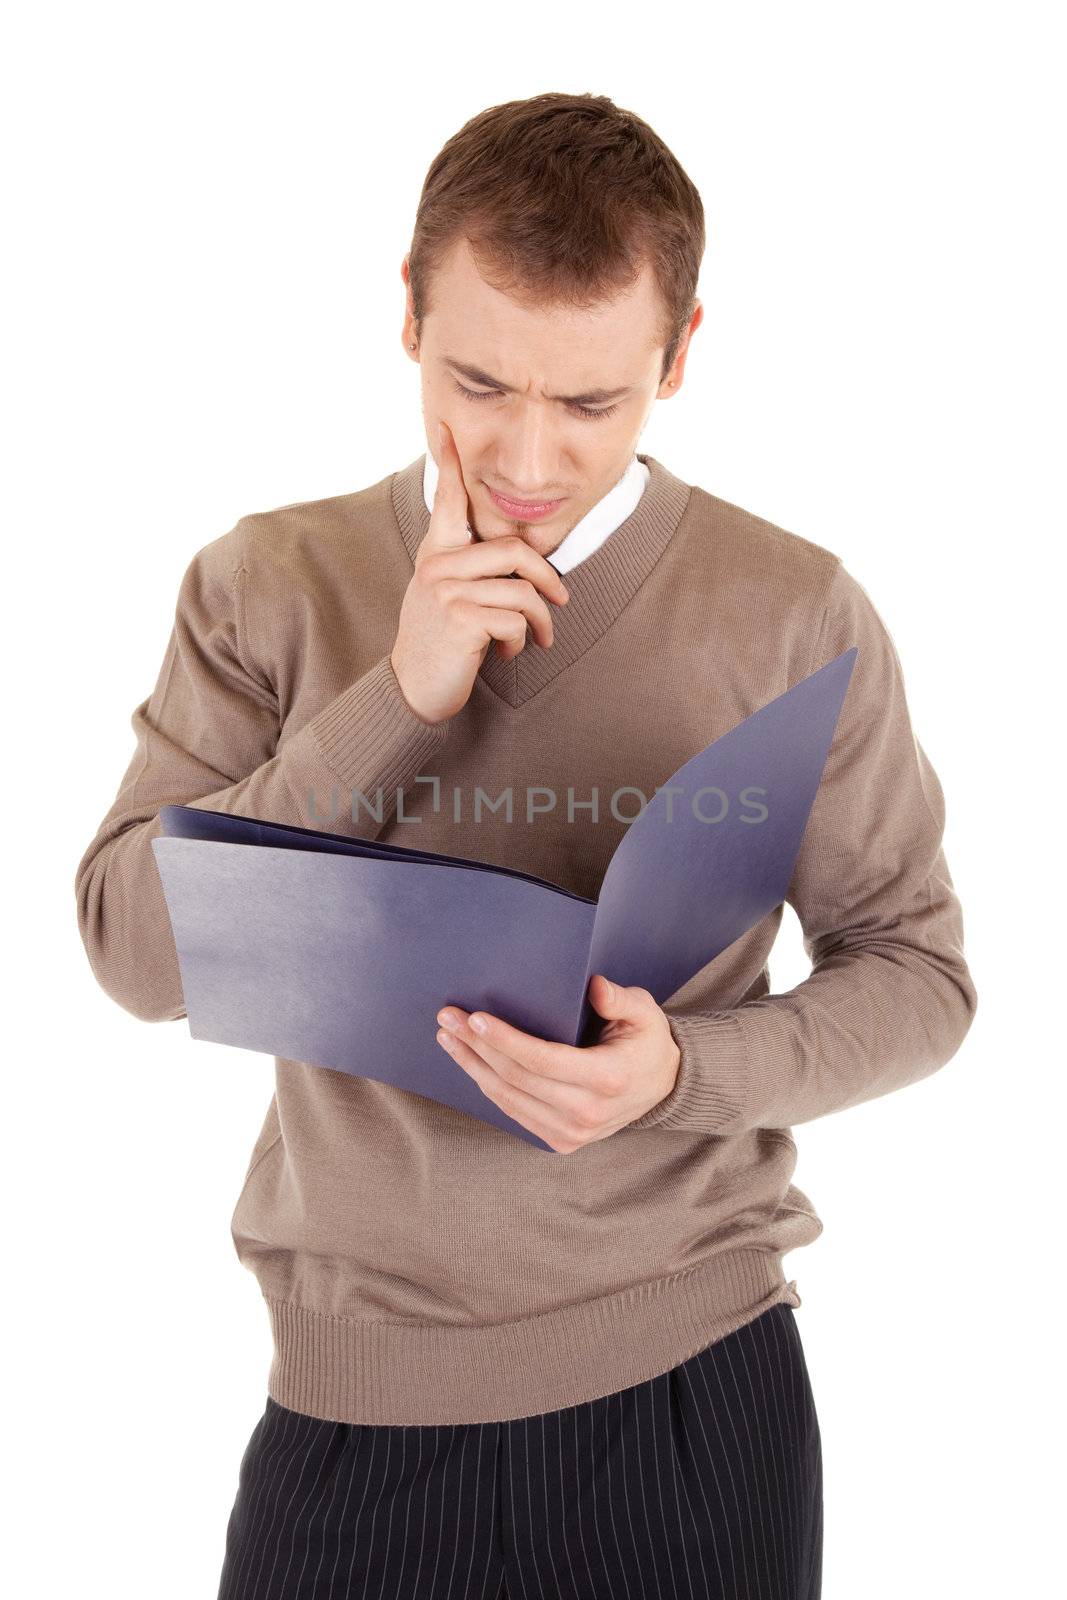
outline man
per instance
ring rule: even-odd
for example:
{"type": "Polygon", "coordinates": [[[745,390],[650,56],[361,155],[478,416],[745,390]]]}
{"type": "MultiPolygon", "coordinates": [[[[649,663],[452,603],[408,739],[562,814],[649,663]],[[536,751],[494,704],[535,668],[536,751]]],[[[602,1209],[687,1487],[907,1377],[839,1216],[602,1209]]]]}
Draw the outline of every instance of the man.
{"type": "Polygon", "coordinates": [[[246,1448],[228,1534],[219,1600],[315,1595],[816,1596],[822,1573],[822,1464],[819,1426],[781,1258],[823,1230],[810,1200],[790,1182],[797,1157],[790,1126],[886,1093],[933,1072],[956,1052],[976,1011],[958,903],[941,846],[944,797],[909,722],[899,658],[871,600],[834,554],[680,479],[636,446],[655,401],[677,395],[702,308],[694,292],[705,236],[698,192],[648,125],[603,97],[549,94],[488,109],[459,130],[430,166],[405,262],[404,349],[420,369],[427,452],[367,489],[247,516],[191,559],[155,692],[132,713],[138,751],[76,875],[81,932],[98,981],[128,1011],[156,1021],[185,1015],[177,959],[151,846],[164,802],[357,833],[518,868],[593,898],[630,817],[691,754],[853,644],[859,653],[787,897],[801,920],[813,973],[787,994],[769,994],[767,963],[781,906],[662,1005],[597,973],[589,997],[606,1026],[598,1043],[581,1051],[524,1033],[499,1013],[472,1017],[447,994],[426,1021],[442,1045],[442,1072],[459,1069],[554,1152],[374,1078],[375,1038],[366,1038],[366,1077],[284,1059],[231,1223],[236,1252],[260,1282],[275,1339],[266,1408],[246,1448]]]}

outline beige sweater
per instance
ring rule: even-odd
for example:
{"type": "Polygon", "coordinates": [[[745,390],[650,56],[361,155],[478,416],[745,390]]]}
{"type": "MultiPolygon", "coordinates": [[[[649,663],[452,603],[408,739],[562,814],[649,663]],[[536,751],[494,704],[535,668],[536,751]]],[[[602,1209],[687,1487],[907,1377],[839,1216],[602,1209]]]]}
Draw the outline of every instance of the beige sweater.
{"type": "Polygon", "coordinates": [[[231,1222],[235,1252],[260,1283],[275,1340],[267,1392],[290,1409],[351,1423],[424,1425],[511,1419],[577,1404],[656,1376],[780,1302],[801,1304],[782,1258],[823,1231],[811,1200],[791,1182],[797,1154],[790,1127],[885,1094],[934,1072],[956,1053],[976,1011],[976,992],[964,958],[962,915],[942,849],[943,790],[910,724],[899,658],[871,599],[833,553],[681,480],[645,454],[651,478],[634,511],[567,576],[570,604],[553,610],[554,642],[504,662],[490,647],[466,707],[432,727],[407,706],[389,662],[402,597],[427,525],[422,457],[362,491],[248,515],[190,559],[157,683],[131,715],[137,745],[116,797],[76,869],[78,924],[97,981],[116,1002],[145,1021],[181,1020],[185,1013],[175,947],[152,849],[161,803],[179,803],[384,839],[521,868],[592,898],[625,828],[607,802],[625,785],[647,795],[713,739],[855,643],[858,657],[787,897],[803,927],[812,974],[787,993],[769,994],[768,957],[782,914],[779,906],[665,1003],[682,1057],[675,1090],[627,1129],[568,1154],[550,1153],[438,1102],[365,1078],[282,1058],[231,1222]],[[511,786],[516,804],[473,813],[477,787],[493,798],[511,786]],[[352,794],[374,798],[385,795],[383,825],[352,794]]]}

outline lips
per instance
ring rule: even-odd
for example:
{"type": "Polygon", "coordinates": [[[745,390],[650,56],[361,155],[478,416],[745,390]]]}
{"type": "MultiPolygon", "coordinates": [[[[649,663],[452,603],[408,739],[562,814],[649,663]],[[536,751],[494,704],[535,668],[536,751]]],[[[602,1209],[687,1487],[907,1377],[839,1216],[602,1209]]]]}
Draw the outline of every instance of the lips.
{"type": "Polygon", "coordinates": [[[529,521],[541,519],[555,512],[564,502],[563,498],[548,501],[532,502],[517,501],[500,494],[486,485],[495,504],[504,514],[513,518],[529,521]]]}

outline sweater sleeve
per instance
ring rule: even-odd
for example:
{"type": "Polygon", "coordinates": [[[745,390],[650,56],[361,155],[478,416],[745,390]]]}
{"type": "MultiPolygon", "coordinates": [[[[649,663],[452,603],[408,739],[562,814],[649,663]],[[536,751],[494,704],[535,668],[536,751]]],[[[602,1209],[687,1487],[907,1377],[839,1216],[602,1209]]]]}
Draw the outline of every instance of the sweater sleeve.
{"type": "Polygon", "coordinates": [[[809,672],[856,644],[857,658],[786,898],[799,916],[812,974],[788,992],[763,995],[724,1010],[702,1011],[667,1002],[664,1009],[681,1055],[674,1089],[630,1126],[725,1135],[758,1127],[785,1128],[876,1098],[931,1074],[956,1054],[976,1012],[977,994],[964,958],[962,913],[942,847],[945,813],[942,787],[911,727],[900,661],[889,633],[864,588],[838,562],[827,592],[827,602],[809,672]]]}
{"type": "Polygon", "coordinates": [[[181,580],[172,629],[153,691],[131,714],[136,746],[116,796],[76,868],[75,885],[79,931],[95,978],[109,996],[138,1018],[156,1022],[185,1016],[177,954],[151,841],[160,834],[159,811],[162,804],[185,804],[304,826],[312,825],[302,809],[310,794],[328,802],[333,788],[359,789],[372,804],[381,785],[381,821],[362,807],[353,828],[366,838],[379,833],[395,810],[397,790],[404,790],[447,737],[448,723],[428,724],[407,704],[386,653],[279,747],[279,707],[268,673],[251,657],[245,624],[246,534],[244,520],[196,553],[181,580]]]}

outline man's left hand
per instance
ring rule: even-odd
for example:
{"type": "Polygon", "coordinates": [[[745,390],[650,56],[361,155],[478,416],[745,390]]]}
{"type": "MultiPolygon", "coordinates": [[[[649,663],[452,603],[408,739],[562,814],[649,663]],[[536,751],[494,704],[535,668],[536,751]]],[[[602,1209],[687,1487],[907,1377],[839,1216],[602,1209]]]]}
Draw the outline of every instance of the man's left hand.
{"type": "Polygon", "coordinates": [[[450,1004],[438,1013],[438,1042],[504,1112],[563,1154],[608,1137],[646,1113],[674,1089],[681,1056],[663,1010],[644,987],[613,985],[600,973],[590,980],[589,996],[596,1013],[607,1021],[597,1044],[578,1048],[528,1034],[490,1013],[467,1013],[450,1004]]]}

